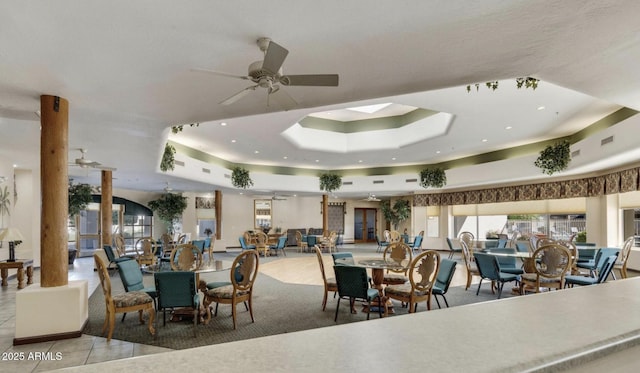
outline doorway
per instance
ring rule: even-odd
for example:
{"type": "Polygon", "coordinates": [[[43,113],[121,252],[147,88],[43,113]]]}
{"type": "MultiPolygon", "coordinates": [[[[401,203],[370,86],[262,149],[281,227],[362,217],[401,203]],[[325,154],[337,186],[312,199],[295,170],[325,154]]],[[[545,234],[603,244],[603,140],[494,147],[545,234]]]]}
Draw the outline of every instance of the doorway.
{"type": "Polygon", "coordinates": [[[377,221],[377,209],[373,208],[354,208],[354,242],[358,243],[375,242],[377,221]]]}

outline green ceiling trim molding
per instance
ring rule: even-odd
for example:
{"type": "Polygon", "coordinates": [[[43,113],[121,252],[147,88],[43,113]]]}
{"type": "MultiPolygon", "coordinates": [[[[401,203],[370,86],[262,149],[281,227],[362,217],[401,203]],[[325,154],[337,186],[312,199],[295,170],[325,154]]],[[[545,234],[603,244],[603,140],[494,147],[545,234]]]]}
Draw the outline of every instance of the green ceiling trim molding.
{"type": "Polygon", "coordinates": [[[298,122],[302,127],[312,129],[342,133],[353,133],[400,128],[406,125],[410,124],[439,113],[440,112],[418,108],[403,115],[351,121],[340,121],[307,116],[298,122]]]}
{"type": "Polygon", "coordinates": [[[638,111],[624,107],[596,122],[584,129],[571,135],[553,139],[461,158],[449,161],[431,164],[419,164],[403,166],[394,166],[352,169],[324,170],[305,168],[260,165],[229,162],[223,159],[172,141],[167,143],[174,146],[177,152],[204,162],[226,168],[230,170],[237,166],[244,168],[252,172],[261,172],[282,175],[319,177],[323,173],[329,172],[339,175],[343,178],[359,176],[377,176],[414,173],[419,174],[424,167],[449,169],[497,161],[538,153],[550,145],[566,140],[572,144],[605,129],[610,127],[639,113],[638,111]]]}

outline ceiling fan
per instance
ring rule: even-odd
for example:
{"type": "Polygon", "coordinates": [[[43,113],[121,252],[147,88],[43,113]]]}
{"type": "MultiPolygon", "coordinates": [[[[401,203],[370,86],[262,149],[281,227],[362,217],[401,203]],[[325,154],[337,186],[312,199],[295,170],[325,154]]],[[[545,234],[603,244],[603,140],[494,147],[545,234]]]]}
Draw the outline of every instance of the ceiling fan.
{"type": "Polygon", "coordinates": [[[99,170],[115,171],[116,168],[104,166],[100,163],[95,161],[90,160],[85,157],[87,150],[83,148],[79,148],[75,150],[79,150],[81,153],[81,158],[76,158],[74,162],[69,164],[72,166],[78,166],[85,169],[90,168],[101,169],[99,170]]]}
{"type": "Polygon", "coordinates": [[[255,84],[250,86],[220,102],[221,105],[230,105],[236,102],[259,87],[267,89],[267,107],[269,104],[269,98],[272,97],[282,106],[284,110],[290,110],[296,106],[297,102],[283,90],[279,86],[338,86],[339,78],[337,74],[282,75],[282,65],[285,59],[288,54],[288,50],[267,38],[261,38],[256,41],[258,46],[264,53],[264,59],[261,61],[255,61],[249,65],[247,76],[242,76],[206,69],[197,68],[191,70],[195,71],[209,73],[221,76],[229,77],[252,81],[255,84]]]}
{"type": "Polygon", "coordinates": [[[369,193],[368,197],[361,200],[364,201],[373,202],[377,202],[381,201],[380,199],[376,198],[375,194],[369,193]]]}

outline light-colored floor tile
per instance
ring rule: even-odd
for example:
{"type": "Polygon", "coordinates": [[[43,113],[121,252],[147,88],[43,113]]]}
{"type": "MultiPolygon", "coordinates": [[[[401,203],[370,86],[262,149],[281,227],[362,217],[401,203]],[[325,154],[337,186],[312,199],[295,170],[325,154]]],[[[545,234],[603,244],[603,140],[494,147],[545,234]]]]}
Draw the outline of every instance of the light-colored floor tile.
{"type": "Polygon", "coordinates": [[[82,365],[86,363],[91,350],[89,349],[84,350],[61,352],[58,353],[54,352],[47,358],[51,360],[41,360],[33,372],[40,372],[82,365]]]}
{"type": "Polygon", "coordinates": [[[162,347],[140,344],[134,344],[134,356],[141,356],[146,355],[166,352],[173,351],[172,349],[162,347]]]}
{"type": "Polygon", "coordinates": [[[0,371],[5,372],[30,372],[34,370],[38,365],[39,361],[30,361],[25,359],[20,360],[6,361],[0,362],[0,371]]]}
{"type": "Polygon", "coordinates": [[[51,352],[62,352],[62,353],[78,351],[89,351],[93,348],[95,340],[97,339],[97,337],[88,335],[83,335],[77,338],[56,341],[51,348],[51,352]]]}
{"type": "Polygon", "coordinates": [[[106,361],[113,360],[128,358],[133,357],[133,343],[126,342],[112,345],[107,345],[104,347],[94,347],[89,354],[88,358],[86,363],[89,364],[106,361]]]}

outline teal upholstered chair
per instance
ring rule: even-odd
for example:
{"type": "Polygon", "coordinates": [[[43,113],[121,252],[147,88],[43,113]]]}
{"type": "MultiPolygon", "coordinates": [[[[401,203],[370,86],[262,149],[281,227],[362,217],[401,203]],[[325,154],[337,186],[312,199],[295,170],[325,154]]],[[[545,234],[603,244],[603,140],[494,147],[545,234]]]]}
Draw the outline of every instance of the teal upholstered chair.
{"type": "MultiPolygon", "coordinates": [[[[143,277],[138,263],[134,260],[125,260],[117,263],[119,273],[125,292],[136,291],[145,292],[154,299],[154,306],[158,307],[156,303],[157,293],[155,287],[153,286],[146,287],[143,282],[143,277]]],[[[122,320],[123,322],[127,314],[123,313],[122,320]]]]}
{"type": "Polygon", "coordinates": [[[454,254],[457,253],[462,253],[462,247],[455,247],[451,239],[447,237],[446,239],[447,243],[448,246],[450,250],[449,254],[448,259],[453,259],[454,254]]]}
{"type": "Polygon", "coordinates": [[[412,248],[414,251],[417,250],[421,250],[423,237],[422,235],[417,235],[419,236],[416,236],[412,244],[412,248]]]}
{"type": "Polygon", "coordinates": [[[455,272],[457,262],[447,259],[442,259],[440,264],[440,268],[437,276],[436,281],[432,289],[432,293],[435,300],[439,308],[441,308],[440,304],[438,300],[438,295],[442,297],[444,301],[446,306],[449,307],[448,303],[445,296],[447,292],[455,272]]]}
{"type": "Polygon", "coordinates": [[[206,244],[205,240],[193,240],[191,243],[195,246],[200,250],[203,255],[205,251],[206,244]]]}
{"type": "Polygon", "coordinates": [[[274,250],[276,254],[277,257],[278,255],[278,251],[282,251],[285,257],[286,253],[285,249],[287,240],[287,236],[283,235],[278,238],[278,241],[276,245],[270,245],[269,248],[270,250],[274,250]]]}
{"type": "MultiPolygon", "coordinates": [[[[334,319],[337,322],[340,300],[345,298],[350,300],[350,309],[353,309],[355,300],[362,300],[367,302],[367,319],[370,319],[371,302],[377,298],[382,305],[383,301],[378,290],[370,288],[368,283],[366,270],[364,267],[344,265],[335,265],[334,268],[339,297],[337,302],[336,311],[334,319]]],[[[379,316],[382,317],[382,306],[378,305],[379,316]]]]}
{"type": "Polygon", "coordinates": [[[517,249],[505,248],[497,248],[491,250],[489,254],[508,254],[506,255],[495,255],[498,261],[500,267],[500,271],[504,273],[508,273],[518,275],[525,273],[521,265],[518,265],[518,262],[515,256],[506,256],[509,254],[515,254],[517,249]]]}
{"type": "Polygon", "coordinates": [[[515,243],[516,249],[519,252],[530,252],[530,247],[531,247],[528,241],[519,241],[515,243]]]}
{"type": "Polygon", "coordinates": [[[507,245],[509,241],[508,239],[500,238],[498,241],[497,248],[506,248],[507,245]]]}
{"type": "MultiPolygon", "coordinates": [[[[577,268],[588,269],[591,277],[597,277],[597,269],[602,266],[602,262],[606,260],[606,258],[612,255],[619,253],[619,249],[615,248],[602,248],[597,251],[594,259],[587,262],[577,262],[576,264],[577,268]]],[[[579,255],[581,255],[581,251],[579,251],[579,255]]]]}
{"type": "Polygon", "coordinates": [[[477,290],[476,295],[478,295],[483,279],[489,280],[496,283],[496,286],[498,290],[498,300],[501,296],[503,288],[505,282],[518,281],[519,277],[518,275],[501,272],[498,260],[496,256],[488,254],[476,252],[474,256],[481,278],[477,290]]]}
{"type": "MultiPolygon", "coordinates": [[[[111,264],[116,264],[116,265],[121,262],[134,260],[130,257],[120,257],[116,258],[115,254],[111,245],[103,245],[103,249],[108,260],[109,260],[109,265],[108,263],[107,269],[112,269],[111,264]]],[[[138,271],[139,271],[139,267],[138,266],[136,261],[136,267],[138,267],[138,271]]]]}
{"type": "Polygon", "coordinates": [[[163,311],[163,325],[166,325],[166,310],[182,307],[189,307],[193,308],[193,329],[194,337],[196,336],[199,313],[200,301],[195,282],[195,273],[190,271],[169,271],[165,272],[158,272],[154,274],[155,285],[157,293],[157,307],[158,311],[163,311]]]}
{"type": "Polygon", "coordinates": [[[383,251],[384,248],[389,245],[389,242],[385,241],[381,241],[378,235],[375,236],[378,247],[377,245],[377,252],[379,252],[383,251]]]}
{"type": "Polygon", "coordinates": [[[331,254],[333,259],[334,265],[354,265],[355,263],[352,252],[335,252],[331,254]]]}
{"type": "Polygon", "coordinates": [[[247,244],[244,237],[242,236],[238,237],[242,250],[255,250],[256,248],[256,246],[251,244],[252,245],[247,244]]]}
{"type": "Polygon", "coordinates": [[[607,279],[611,273],[618,256],[618,252],[614,255],[611,255],[605,258],[601,262],[601,266],[597,269],[598,273],[598,277],[590,277],[575,275],[569,275],[565,276],[565,287],[572,287],[576,285],[584,286],[598,284],[606,282],[607,279]]]}

